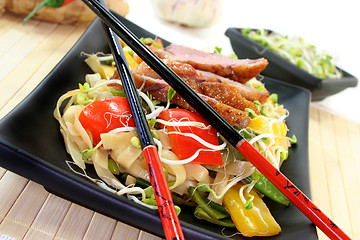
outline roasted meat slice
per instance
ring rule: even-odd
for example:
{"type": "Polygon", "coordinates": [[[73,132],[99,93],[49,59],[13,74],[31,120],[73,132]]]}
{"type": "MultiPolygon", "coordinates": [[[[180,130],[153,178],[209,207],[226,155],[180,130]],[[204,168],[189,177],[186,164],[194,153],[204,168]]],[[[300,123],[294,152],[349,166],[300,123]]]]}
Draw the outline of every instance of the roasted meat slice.
{"type": "MultiPolygon", "coordinates": [[[[174,61],[169,59],[163,59],[164,63],[168,66],[197,93],[201,93],[201,90],[197,84],[197,81],[206,81],[206,80],[202,75],[202,74],[197,72],[191,65],[185,63],[179,62],[174,61]]],[[[138,65],[135,69],[132,70],[132,73],[141,76],[145,76],[157,79],[161,79],[161,78],[154,70],[149,67],[146,63],[142,62],[142,63],[138,65]]]]}
{"type": "Polygon", "coordinates": [[[268,64],[268,61],[264,58],[254,59],[256,60],[248,59],[236,59],[215,53],[209,53],[191,48],[175,44],[171,44],[164,49],[174,56],[171,56],[165,54],[161,54],[165,57],[171,58],[177,61],[188,63],[197,69],[215,73],[221,76],[226,77],[239,82],[245,83],[254,77],[258,76],[265,68],[268,64]]]}
{"type": "Polygon", "coordinates": [[[259,113],[258,109],[254,103],[241,96],[238,92],[236,88],[230,85],[218,82],[200,82],[202,83],[198,83],[204,95],[208,96],[217,100],[222,103],[233,107],[243,111],[247,108],[249,108],[255,111],[255,113],[259,114],[259,113]]]}
{"type": "Polygon", "coordinates": [[[240,83],[229,79],[210,72],[205,71],[197,70],[208,82],[219,82],[227,84],[231,86],[235,87],[242,97],[243,97],[252,102],[256,101],[256,100],[262,103],[266,102],[269,96],[269,92],[268,91],[262,92],[256,90],[256,89],[252,88],[240,83]]]}
{"type": "Polygon", "coordinates": [[[240,128],[244,128],[250,123],[251,119],[248,115],[248,113],[232,107],[228,105],[221,103],[215,99],[208,96],[202,95],[200,96],[220,115],[231,125],[240,128]]]}

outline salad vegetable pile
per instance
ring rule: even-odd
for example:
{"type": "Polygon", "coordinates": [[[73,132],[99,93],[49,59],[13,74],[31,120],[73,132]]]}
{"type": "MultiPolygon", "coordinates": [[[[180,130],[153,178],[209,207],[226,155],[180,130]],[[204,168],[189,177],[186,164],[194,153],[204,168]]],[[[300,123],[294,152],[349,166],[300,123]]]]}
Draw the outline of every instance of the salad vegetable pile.
{"type": "MultiPolygon", "coordinates": [[[[224,227],[235,228],[244,236],[271,236],[279,233],[281,228],[272,215],[262,198],[267,197],[282,205],[288,205],[290,201],[258,171],[233,147],[198,113],[181,108],[170,103],[176,93],[170,88],[167,93],[167,104],[154,99],[152,95],[139,88],[139,92],[150,128],[157,147],[168,184],[173,196],[177,211],[181,216],[181,206],[193,207],[194,218],[224,227]]],[[[125,94],[118,88],[122,81],[112,77],[116,71],[111,55],[93,54],[86,54],[86,62],[95,73],[85,75],[85,82],[79,84],[79,88],[69,91],[59,98],[54,114],[60,125],[60,130],[65,142],[66,148],[73,161],[67,163],[71,169],[111,192],[124,196],[148,208],[157,209],[154,193],[150,183],[150,177],[148,173],[125,94]],[[86,172],[88,167],[93,167],[99,178],[93,179],[86,172]],[[77,165],[83,172],[76,171],[72,164],[77,165]]],[[[288,128],[285,122],[288,112],[278,101],[276,94],[271,94],[264,103],[254,102],[257,112],[250,108],[245,109],[251,120],[247,126],[237,130],[278,169],[288,157],[288,148],[297,141],[295,137],[287,137],[288,128]]],[[[142,61],[128,46],[123,46],[131,69],[136,69],[142,61]]],[[[250,88],[257,88],[261,85],[258,80],[253,79],[245,84],[250,88]]],[[[158,41],[148,41],[149,48],[162,48],[162,43],[158,41]]],[[[266,91],[265,87],[260,91],[266,91]]]]}

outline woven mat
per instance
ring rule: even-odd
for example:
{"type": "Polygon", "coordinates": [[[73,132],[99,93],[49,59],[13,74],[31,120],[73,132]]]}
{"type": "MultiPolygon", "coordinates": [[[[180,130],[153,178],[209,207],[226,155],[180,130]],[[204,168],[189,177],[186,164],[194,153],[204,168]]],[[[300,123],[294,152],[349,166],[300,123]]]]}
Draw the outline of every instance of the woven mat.
{"type": "MultiPolygon", "coordinates": [[[[345,231],[348,235],[354,239],[360,239],[360,231],[359,227],[360,221],[360,207],[359,203],[360,199],[360,125],[351,121],[342,118],[325,110],[318,108],[316,104],[312,104],[310,111],[309,144],[310,178],[312,193],[312,198],[319,208],[335,221],[339,227],[345,231]]],[[[320,239],[327,239],[320,232],[320,239]]]]}
{"type": "MultiPolygon", "coordinates": [[[[157,237],[114,220],[48,193],[43,187],[33,182],[4,169],[0,168],[0,233],[19,239],[67,239],[71,240],[82,239],[159,239],[157,237]]],[[[360,199],[360,125],[335,115],[321,108],[313,103],[311,107],[309,132],[310,178],[312,193],[312,200],[353,239],[360,239],[360,207],[358,203],[360,199]]],[[[0,17],[0,119],[4,116],[22,100],[51,70],[62,58],[87,28],[89,24],[67,25],[61,25],[31,20],[26,25],[21,24],[22,18],[8,13],[3,13],[0,17]]],[[[323,234],[319,233],[319,239],[328,239],[323,234]]]]}

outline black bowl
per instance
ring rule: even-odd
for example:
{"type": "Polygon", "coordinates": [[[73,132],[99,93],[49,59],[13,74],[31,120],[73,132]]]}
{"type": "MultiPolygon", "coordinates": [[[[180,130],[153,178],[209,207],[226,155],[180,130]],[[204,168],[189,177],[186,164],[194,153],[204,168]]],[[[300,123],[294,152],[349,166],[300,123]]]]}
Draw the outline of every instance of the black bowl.
{"type": "MultiPolygon", "coordinates": [[[[78,88],[78,83],[83,83],[85,74],[92,72],[84,62],[84,57],[80,53],[110,52],[100,21],[97,19],[89,28],[65,57],[25,100],[0,121],[0,166],[21,175],[42,185],[49,191],[78,204],[159,236],[164,237],[164,233],[158,213],[143,207],[127,199],[104,190],[91,182],[72,172],[65,161],[71,159],[65,150],[64,142],[59,130],[59,125],[52,115],[59,97],[67,91],[78,88]]],[[[290,129],[290,136],[295,134],[300,142],[289,151],[289,159],[282,166],[282,172],[307,195],[310,196],[310,188],[308,170],[308,128],[310,93],[304,89],[279,82],[265,77],[264,82],[269,90],[278,93],[279,99],[291,113],[287,122],[290,129]]],[[[270,210],[283,229],[280,235],[273,238],[259,238],[262,239],[317,239],[315,227],[295,206],[284,207],[267,201],[270,210]]],[[[194,218],[192,209],[182,207],[182,212],[179,217],[186,239],[228,239],[222,232],[223,228],[194,218]]],[[[117,16],[137,37],[153,37],[157,36],[143,29],[124,18],[117,16]]],[[[89,175],[94,176],[94,169],[87,165],[89,175]]],[[[235,232],[233,229],[225,230],[225,234],[230,235],[235,232]]],[[[233,235],[231,239],[245,239],[240,235],[233,235]]],[[[164,40],[165,44],[169,43],[164,40]]]]}
{"type": "MultiPolygon", "coordinates": [[[[277,54],[258,43],[243,35],[242,32],[243,28],[229,28],[224,34],[229,37],[233,49],[239,58],[256,58],[265,57],[269,62],[269,64],[261,74],[275,79],[296,85],[309,89],[312,93],[312,100],[317,101],[322,100],[329,96],[337,93],[349,87],[356,87],[358,80],[347,72],[339,68],[338,68],[343,74],[343,78],[325,79],[320,79],[314,76],[277,54]]],[[[267,30],[270,33],[274,31],[267,30]]]]}

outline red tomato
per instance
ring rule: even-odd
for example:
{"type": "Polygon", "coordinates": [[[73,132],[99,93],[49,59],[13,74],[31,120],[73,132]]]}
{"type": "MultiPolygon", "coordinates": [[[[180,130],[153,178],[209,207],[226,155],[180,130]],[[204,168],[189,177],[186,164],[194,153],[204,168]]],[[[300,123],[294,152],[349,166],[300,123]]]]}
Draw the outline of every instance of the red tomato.
{"type": "Polygon", "coordinates": [[[101,139],[100,134],[108,132],[116,128],[127,126],[135,127],[132,117],[130,119],[131,113],[130,108],[128,102],[126,98],[122,97],[114,96],[116,97],[108,97],[97,100],[93,102],[87,106],[83,109],[79,116],[79,120],[85,130],[91,134],[94,142],[96,145],[101,139]]]}
{"type": "MultiPolygon", "coordinates": [[[[172,150],[180,160],[188,158],[195,154],[198,149],[210,149],[194,139],[183,135],[175,134],[170,134],[169,137],[172,150]]],[[[169,109],[161,112],[158,118],[162,119],[166,121],[193,121],[200,122],[208,126],[210,125],[199,114],[187,111],[187,110],[176,108],[174,109],[169,109]]],[[[185,133],[193,133],[207,142],[215,145],[219,145],[219,143],[216,130],[214,128],[206,129],[202,129],[197,127],[191,126],[166,126],[169,132],[173,132],[173,131],[185,133]]],[[[220,151],[216,150],[217,151],[201,151],[196,159],[190,163],[200,164],[223,165],[223,163],[220,151]]]]}

